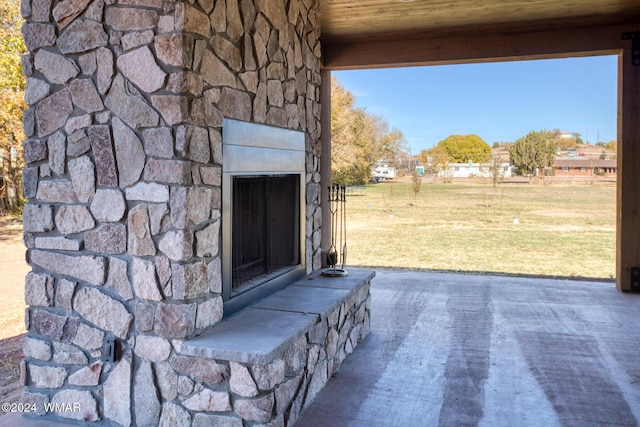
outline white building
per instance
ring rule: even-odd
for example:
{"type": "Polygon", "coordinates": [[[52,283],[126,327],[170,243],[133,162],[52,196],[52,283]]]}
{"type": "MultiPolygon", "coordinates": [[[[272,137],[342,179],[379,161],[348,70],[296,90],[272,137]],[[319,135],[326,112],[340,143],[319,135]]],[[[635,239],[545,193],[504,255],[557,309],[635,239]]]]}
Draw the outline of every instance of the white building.
{"type": "Polygon", "coordinates": [[[372,173],[373,177],[380,180],[393,179],[396,177],[396,167],[389,167],[386,165],[382,166],[378,166],[374,167],[372,173]]]}
{"type": "MultiPolygon", "coordinates": [[[[467,178],[484,177],[488,178],[492,176],[491,169],[491,163],[474,163],[471,162],[467,163],[450,163],[447,170],[442,170],[438,172],[438,177],[463,178],[467,178]]],[[[512,177],[512,166],[507,161],[500,164],[502,178],[503,177],[512,177]]]]}

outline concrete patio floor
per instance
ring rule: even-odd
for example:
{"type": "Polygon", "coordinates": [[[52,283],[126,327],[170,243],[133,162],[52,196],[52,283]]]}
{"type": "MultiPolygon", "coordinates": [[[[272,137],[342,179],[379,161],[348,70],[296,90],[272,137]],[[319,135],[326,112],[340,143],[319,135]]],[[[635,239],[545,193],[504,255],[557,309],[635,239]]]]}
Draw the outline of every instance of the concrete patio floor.
{"type": "MultiPolygon", "coordinates": [[[[479,426],[637,426],[640,419],[640,295],[620,293],[612,283],[581,281],[379,270],[372,284],[372,330],[370,335],[361,343],[298,421],[296,427],[330,427],[479,426]]],[[[23,418],[15,413],[0,417],[0,426],[36,427],[62,424],[23,418]]]]}
{"type": "Polygon", "coordinates": [[[640,419],[640,295],[622,294],[613,283],[379,270],[372,284],[372,333],[358,347],[298,421],[295,427],[378,426],[637,426],[640,419]]]}

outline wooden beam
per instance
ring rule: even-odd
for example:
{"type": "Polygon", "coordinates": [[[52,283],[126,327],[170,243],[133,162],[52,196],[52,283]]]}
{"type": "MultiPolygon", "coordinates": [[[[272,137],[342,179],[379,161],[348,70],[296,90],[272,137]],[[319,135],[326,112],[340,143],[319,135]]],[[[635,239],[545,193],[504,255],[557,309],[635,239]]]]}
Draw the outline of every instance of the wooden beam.
{"type": "Polygon", "coordinates": [[[442,34],[410,39],[362,42],[347,42],[324,46],[323,65],[326,69],[336,70],[448,64],[536,59],[604,54],[617,54],[624,46],[621,36],[622,32],[640,31],[640,23],[631,25],[617,25],[594,27],[586,27],[519,33],[442,34]]]}
{"type": "Polygon", "coordinates": [[[618,168],[617,193],[616,258],[616,266],[617,286],[622,291],[640,291],[640,277],[632,280],[632,270],[640,267],[640,66],[632,65],[631,57],[632,51],[630,42],[626,42],[627,46],[619,57],[618,110],[618,168]]]}

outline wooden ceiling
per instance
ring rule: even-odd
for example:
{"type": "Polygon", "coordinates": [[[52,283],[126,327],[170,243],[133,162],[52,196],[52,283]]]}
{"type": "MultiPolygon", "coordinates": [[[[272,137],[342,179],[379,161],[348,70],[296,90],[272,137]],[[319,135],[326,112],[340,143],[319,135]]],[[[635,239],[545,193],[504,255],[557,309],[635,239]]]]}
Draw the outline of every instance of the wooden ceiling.
{"type": "Polygon", "coordinates": [[[324,66],[331,69],[358,68],[415,64],[463,62],[475,56],[479,58],[490,57],[513,58],[528,49],[532,57],[547,52],[560,55],[565,51],[581,51],[593,44],[594,51],[618,47],[621,31],[640,31],[640,0],[319,0],[321,38],[324,54],[324,66]],[[554,48],[548,46],[563,43],[563,38],[571,38],[571,44],[554,48]],[[468,52],[446,54],[442,52],[461,51],[466,45],[468,52]],[[543,49],[529,49],[532,44],[539,45],[543,49]],[[536,39],[522,36],[537,33],[536,39]],[[484,46],[488,46],[483,53],[475,54],[484,46]],[[590,40],[574,40],[586,37],[590,40]],[[490,50],[496,49],[495,56],[490,50]]]}
{"type": "Polygon", "coordinates": [[[446,33],[464,33],[482,31],[523,31],[572,26],[602,25],[640,22],[640,0],[320,0],[320,15],[323,43],[329,45],[337,43],[381,39],[417,37],[446,33]]]}

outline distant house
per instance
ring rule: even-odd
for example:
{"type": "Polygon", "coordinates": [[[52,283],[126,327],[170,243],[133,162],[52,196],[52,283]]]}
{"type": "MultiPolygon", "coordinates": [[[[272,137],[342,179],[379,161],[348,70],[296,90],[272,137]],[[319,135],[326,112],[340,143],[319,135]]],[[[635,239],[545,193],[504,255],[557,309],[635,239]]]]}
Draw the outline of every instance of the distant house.
{"type": "Polygon", "coordinates": [[[555,176],[592,176],[613,177],[617,177],[617,160],[613,159],[593,159],[577,157],[570,158],[566,158],[556,159],[553,166],[555,176]]]}
{"type": "MultiPolygon", "coordinates": [[[[448,170],[439,172],[438,176],[442,177],[459,178],[491,177],[491,163],[474,163],[471,162],[467,163],[450,163],[448,170]]],[[[507,162],[500,163],[501,173],[502,177],[512,177],[512,166],[507,162]]]]}
{"type": "Polygon", "coordinates": [[[396,167],[389,167],[385,165],[383,166],[378,166],[374,167],[372,172],[373,178],[380,180],[394,179],[396,176],[396,167]]]}
{"type": "Polygon", "coordinates": [[[560,130],[558,136],[559,138],[566,139],[575,139],[576,137],[576,133],[565,131],[560,130]]]}

